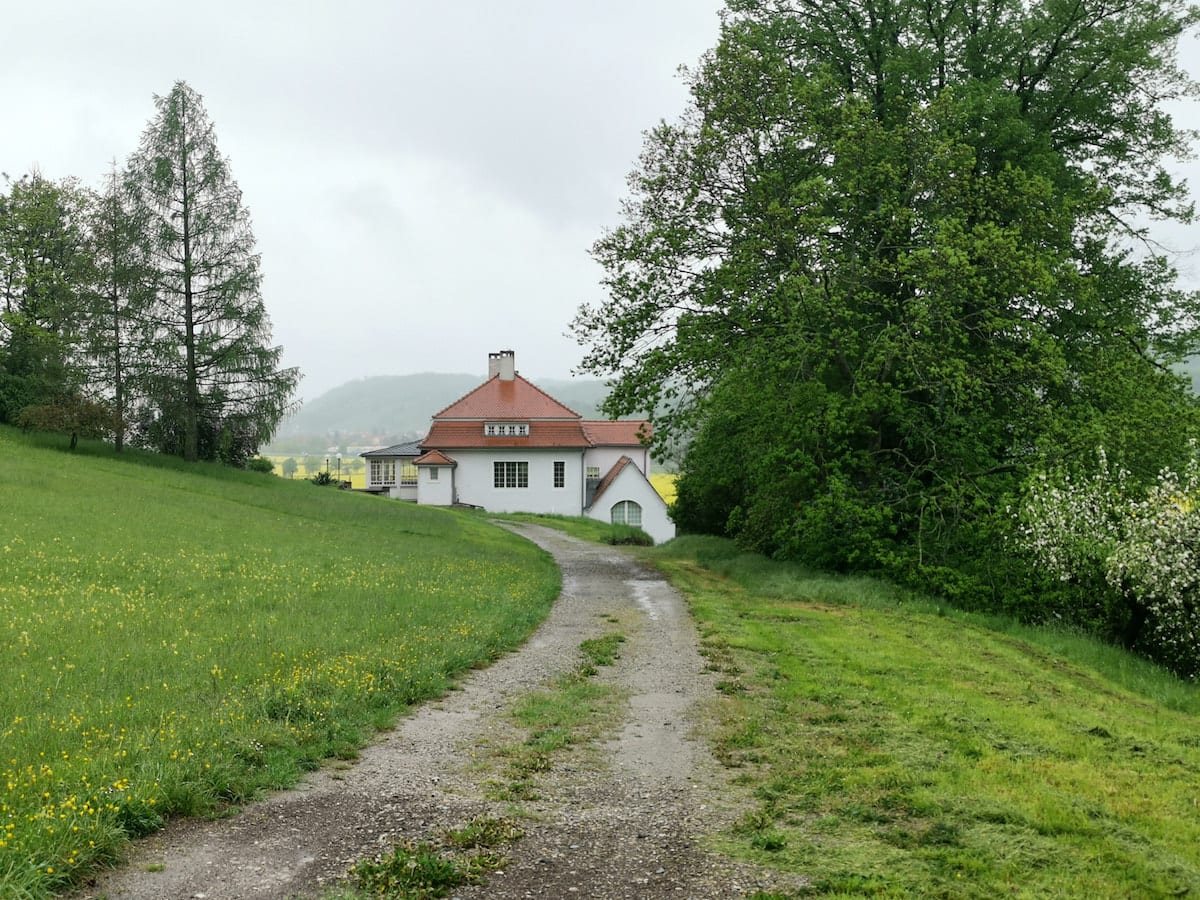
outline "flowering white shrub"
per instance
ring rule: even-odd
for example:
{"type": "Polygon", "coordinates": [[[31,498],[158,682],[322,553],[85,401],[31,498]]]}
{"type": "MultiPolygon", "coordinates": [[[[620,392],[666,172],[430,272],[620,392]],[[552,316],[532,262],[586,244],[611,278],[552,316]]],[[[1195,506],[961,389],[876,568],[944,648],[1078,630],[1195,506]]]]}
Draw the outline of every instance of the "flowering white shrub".
{"type": "Polygon", "coordinates": [[[1182,475],[1165,468],[1151,487],[1135,491],[1128,472],[1110,467],[1102,450],[1097,471],[1085,479],[1040,475],[1031,482],[1017,514],[1017,540],[1039,564],[1061,579],[1086,583],[1102,580],[1134,609],[1144,610],[1145,624],[1137,642],[1140,650],[1187,678],[1200,676],[1200,455],[1193,443],[1191,458],[1182,475]]]}

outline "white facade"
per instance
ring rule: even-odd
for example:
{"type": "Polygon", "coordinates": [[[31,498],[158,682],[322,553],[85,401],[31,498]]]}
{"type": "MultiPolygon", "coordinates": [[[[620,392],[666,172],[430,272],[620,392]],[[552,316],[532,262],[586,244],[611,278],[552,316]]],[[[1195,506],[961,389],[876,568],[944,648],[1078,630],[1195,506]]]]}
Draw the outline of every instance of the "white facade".
{"type": "MultiPolygon", "coordinates": [[[[479,506],[498,513],[533,512],[571,516],[581,516],[583,501],[583,451],[576,449],[465,449],[449,453],[459,465],[453,470],[455,486],[455,502],[479,506]],[[514,480],[510,475],[517,474],[520,485],[497,487],[497,462],[505,467],[498,476],[502,484],[514,480]],[[561,487],[556,485],[556,463],[560,463],[561,487]]],[[[422,479],[419,503],[426,503],[426,483],[422,479]]]]}
{"type": "MultiPolygon", "coordinates": [[[[604,522],[613,523],[613,507],[623,503],[633,503],[637,505],[640,521],[639,527],[652,537],[657,545],[675,537],[675,526],[668,516],[666,503],[634,464],[624,468],[585,512],[586,516],[604,522]]],[[[627,514],[630,510],[627,505],[621,511],[627,514]]]]}
{"type": "Polygon", "coordinates": [[[608,473],[620,460],[624,456],[629,456],[648,479],[650,475],[650,454],[648,449],[640,447],[602,446],[590,448],[586,451],[586,466],[598,472],[600,477],[608,473]]]}
{"type": "MultiPolygon", "coordinates": [[[[409,483],[395,485],[389,488],[387,492],[390,499],[395,499],[409,501],[417,501],[418,497],[418,485],[409,483]]],[[[368,491],[372,487],[368,485],[368,491]]]]}
{"type": "Polygon", "coordinates": [[[446,465],[424,464],[418,467],[418,482],[415,500],[421,504],[440,506],[450,506],[457,502],[456,491],[456,476],[460,467],[446,465]]]}
{"type": "Polygon", "coordinates": [[[390,498],[411,501],[417,501],[417,472],[412,462],[419,454],[417,442],[410,443],[359,454],[364,458],[366,490],[373,493],[386,493],[390,498]]]}

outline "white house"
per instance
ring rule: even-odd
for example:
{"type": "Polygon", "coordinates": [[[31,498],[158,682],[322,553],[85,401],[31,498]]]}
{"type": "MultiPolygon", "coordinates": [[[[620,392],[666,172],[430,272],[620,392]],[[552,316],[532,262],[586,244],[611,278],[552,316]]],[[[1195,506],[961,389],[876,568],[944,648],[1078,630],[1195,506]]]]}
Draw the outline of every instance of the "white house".
{"type": "Polygon", "coordinates": [[[366,478],[367,490],[376,493],[387,493],[393,498],[413,501],[417,500],[418,471],[414,463],[421,453],[418,440],[406,443],[369,451],[359,454],[366,461],[366,478]]]}
{"type": "Polygon", "coordinates": [[[415,445],[400,445],[362,454],[368,461],[367,488],[428,505],[467,504],[498,512],[525,512],[585,516],[604,521],[639,526],[660,543],[675,536],[665,503],[649,482],[650,456],[647,444],[651,429],[647,421],[588,421],[518,374],[513,350],[489,354],[489,377],[484,383],[433,416],[429,434],[415,445]]]}

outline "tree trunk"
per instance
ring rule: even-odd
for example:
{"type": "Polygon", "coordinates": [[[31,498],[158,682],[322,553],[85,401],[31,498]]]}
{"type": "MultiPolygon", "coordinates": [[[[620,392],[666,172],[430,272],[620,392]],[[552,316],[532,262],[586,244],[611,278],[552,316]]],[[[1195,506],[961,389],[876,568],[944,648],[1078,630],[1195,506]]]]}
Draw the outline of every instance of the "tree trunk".
{"type": "Polygon", "coordinates": [[[186,382],[184,459],[194,463],[199,457],[199,434],[200,402],[196,363],[194,299],[193,295],[190,217],[190,201],[188,180],[187,129],[187,111],[186,106],[180,111],[184,125],[180,130],[180,162],[182,185],[182,203],[181,216],[183,247],[183,278],[185,326],[186,382]]]}

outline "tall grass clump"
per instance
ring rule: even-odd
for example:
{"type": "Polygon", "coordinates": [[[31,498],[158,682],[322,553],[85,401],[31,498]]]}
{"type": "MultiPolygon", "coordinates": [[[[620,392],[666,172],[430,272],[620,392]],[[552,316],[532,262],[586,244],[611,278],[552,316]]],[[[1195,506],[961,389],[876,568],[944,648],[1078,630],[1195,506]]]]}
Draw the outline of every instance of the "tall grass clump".
{"type": "Polygon", "coordinates": [[[169,815],[207,815],[292,781],[329,756],[352,756],[371,730],[390,724],[407,706],[444,690],[456,674],[514,647],[542,619],[560,584],[550,557],[526,542],[471,517],[208,465],[183,465],[172,459],[128,452],[119,459],[103,446],[85,443],[72,455],[8,429],[0,429],[0,663],[6,679],[0,705],[0,896],[44,896],[71,884],[95,864],[113,859],[125,839],[153,830],[169,815]]]}

